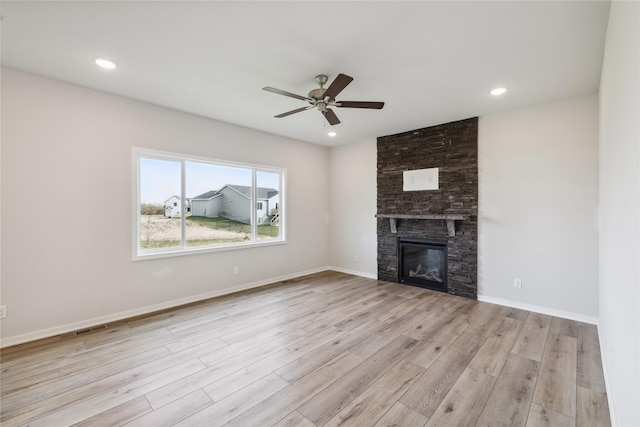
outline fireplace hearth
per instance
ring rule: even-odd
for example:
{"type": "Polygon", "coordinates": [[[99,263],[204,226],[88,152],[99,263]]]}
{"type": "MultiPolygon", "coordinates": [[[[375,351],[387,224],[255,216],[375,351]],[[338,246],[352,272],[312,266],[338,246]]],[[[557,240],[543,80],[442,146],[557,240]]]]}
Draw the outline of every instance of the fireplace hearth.
{"type": "Polygon", "coordinates": [[[443,241],[420,239],[398,238],[398,272],[399,282],[438,291],[447,292],[447,243],[443,241]]]}

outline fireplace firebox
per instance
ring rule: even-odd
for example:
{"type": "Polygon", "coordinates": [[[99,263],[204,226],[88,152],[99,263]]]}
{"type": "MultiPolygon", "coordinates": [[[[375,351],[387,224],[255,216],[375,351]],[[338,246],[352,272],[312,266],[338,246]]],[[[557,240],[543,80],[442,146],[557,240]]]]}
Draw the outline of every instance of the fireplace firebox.
{"type": "Polygon", "coordinates": [[[438,291],[447,292],[447,243],[442,241],[410,238],[398,238],[398,282],[438,291]]]}

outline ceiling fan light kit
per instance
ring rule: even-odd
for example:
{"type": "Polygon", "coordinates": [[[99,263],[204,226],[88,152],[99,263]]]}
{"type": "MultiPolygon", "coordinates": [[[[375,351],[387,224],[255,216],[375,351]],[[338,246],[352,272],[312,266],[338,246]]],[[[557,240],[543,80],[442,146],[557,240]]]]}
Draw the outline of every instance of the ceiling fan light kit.
{"type": "Polygon", "coordinates": [[[382,109],[385,102],[353,101],[336,101],[335,97],[348,85],[353,81],[353,78],[344,74],[339,74],[329,86],[326,90],[324,87],[328,80],[327,75],[316,75],[315,80],[320,87],[310,91],[307,97],[295,94],[282,90],[271,87],[264,87],[263,90],[281,95],[290,97],[308,102],[310,105],[280,114],[273,117],[282,118],[300,112],[311,109],[315,107],[322,113],[327,121],[331,125],[338,125],[340,121],[333,110],[328,107],[350,108],[382,109]]]}

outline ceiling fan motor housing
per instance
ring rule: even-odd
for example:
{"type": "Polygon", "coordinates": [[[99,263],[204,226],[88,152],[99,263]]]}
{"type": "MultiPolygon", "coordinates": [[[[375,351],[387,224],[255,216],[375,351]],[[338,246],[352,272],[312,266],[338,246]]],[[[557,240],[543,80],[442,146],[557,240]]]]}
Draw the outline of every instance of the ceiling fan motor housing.
{"type": "Polygon", "coordinates": [[[324,94],[326,90],[327,89],[322,88],[318,88],[310,91],[308,95],[310,99],[311,98],[317,100],[321,100],[324,98],[324,94]]]}

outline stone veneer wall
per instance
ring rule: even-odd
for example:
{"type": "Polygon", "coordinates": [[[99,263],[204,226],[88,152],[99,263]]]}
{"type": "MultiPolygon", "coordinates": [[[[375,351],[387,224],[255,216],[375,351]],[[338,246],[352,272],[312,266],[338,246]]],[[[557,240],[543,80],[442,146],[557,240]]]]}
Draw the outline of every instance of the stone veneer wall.
{"type": "Polygon", "coordinates": [[[469,216],[469,220],[455,222],[457,235],[449,237],[445,220],[397,219],[397,234],[391,233],[389,219],[377,218],[378,254],[378,280],[398,282],[397,237],[425,238],[446,241],[448,245],[448,293],[477,299],[477,247],[478,181],[478,148],[477,143],[478,117],[378,138],[377,143],[377,214],[461,214],[469,216]],[[403,192],[403,171],[439,167],[439,190],[403,192]]]}

